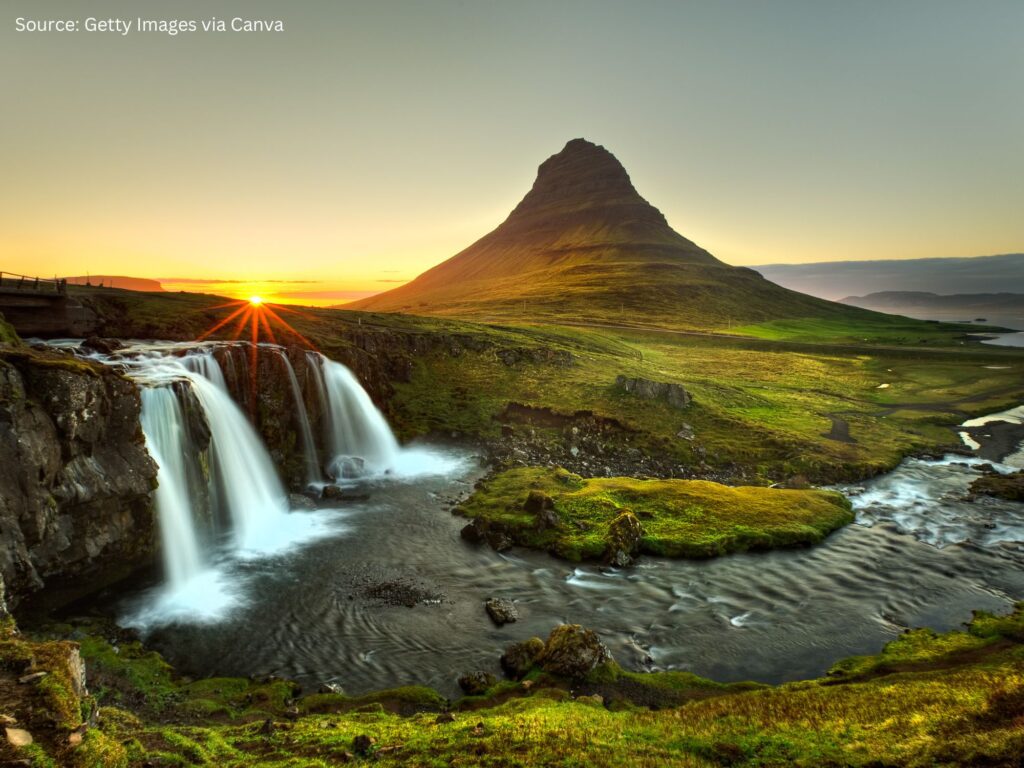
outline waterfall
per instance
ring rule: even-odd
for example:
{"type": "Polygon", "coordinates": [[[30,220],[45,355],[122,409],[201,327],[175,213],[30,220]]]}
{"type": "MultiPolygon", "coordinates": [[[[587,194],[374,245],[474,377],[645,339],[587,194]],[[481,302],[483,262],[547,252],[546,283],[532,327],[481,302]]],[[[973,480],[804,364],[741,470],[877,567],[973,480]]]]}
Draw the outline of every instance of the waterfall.
{"type": "Polygon", "coordinates": [[[325,442],[329,455],[325,471],[336,479],[361,474],[364,467],[372,474],[394,470],[400,454],[400,447],[385,418],[348,368],[317,353],[309,352],[307,356],[310,373],[314,378],[316,390],[320,400],[325,442]]]}
{"type": "Polygon", "coordinates": [[[243,549],[264,548],[268,537],[274,537],[274,524],[287,513],[287,495],[268,453],[248,420],[228,394],[210,379],[193,374],[190,378],[193,391],[202,405],[210,430],[211,481],[216,487],[217,497],[231,518],[236,544],[243,549]]]}
{"type": "Polygon", "coordinates": [[[182,358],[183,365],[189,370],[199,374],[213,383],[226,392],[228,387],[222,370],[211,350],[204,350],[197,354],[191,354],[182,358]]]}
{"type": "MultiPolygon", "coordinates": [[[[141,425],[151,455],[159,467],[155,500],[168,586],[186,605],[221,604],[211,592],[218,559],[204,547],[225,536],[215,535],[217,523],[226,523],[226,535],[235,553],[278,551],[320,534],[324,527],[309,515],[289,513],[287,493],[265,445],[232,393],[245,403],[252,368],[244,345],[216,343],[184,347],[175,343],[138,344],[130,352],[96,358],[121,367],[141,385],[141,425]]],[[[294,419],[306,467],[307,482],[316,486],[323,478],[319,461],[326,456],[326,473],[337,479],[401,471],[402,452],[384,417],[348,368],[314,352],[307,352],[307,386],[319,405],[316,424],[311,420],[300,381],[285,349],[266,345],[282,358],[293,402],[294,419]]]]}
{"type": "Polygon", "coordinates": [[[292,365],[285,349],[278,349],[279,353],[286,369],[295,405],[296,419],[299,426],[300,438],[302,442],[306,468],[306,478],[307,486],[313,485],[321,480],[318,456],[303,395],[292,365]]]}
{"type": "Polygon", "coordinates": [[[158,465],[158,485],[155,496],[164,562],[168,580],[173,588],[179,588],[200,572],[203,565],[193,521],[192,507],[188,491],[186,460],[194,452],[184,428],[184,418],[175,392],[169,387],[150,387],[141,389],[142,411],[141,421],[149,452],[158,465]]]}

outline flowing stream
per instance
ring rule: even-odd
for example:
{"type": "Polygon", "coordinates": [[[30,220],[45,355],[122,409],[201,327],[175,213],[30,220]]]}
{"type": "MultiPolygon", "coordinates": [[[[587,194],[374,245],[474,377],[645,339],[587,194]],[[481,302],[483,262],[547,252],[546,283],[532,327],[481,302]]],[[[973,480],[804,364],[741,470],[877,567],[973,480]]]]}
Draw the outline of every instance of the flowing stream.
{"type": "MultiPolygon", "coordinates": [[[[449,513],[451,499],[468,492],[483,472],[474,457],[450,448],[398,445],[384,419],[347,368],[321,358],[308,361],[323,423],[308,421],[307,450],[316,449],[311,435],[320,429],[327,454],[306,459],[311,477],[324,469],[346,479],[350,499],[312,511],[292,511],[265,449],[228,393],[223,374],[209,348],[175,349],[165,346],[133,349],[117,359],[144,385],[143,429],[160,469],[159,509],[166,581],[98,598],[98,603],[135,627],[179,669],[192,676],[273,674],[298,680],[312,689],[331,682],[351,693],[415,683],[455,695],[458,674],[477,669],[498,671],[497,658],[509,642],[547,633],[559,622],[580,623],[598,630],[618,661],[632,669],[683,669],[724,681],[750,679],[773,682],[820,675],[842,656],[876,652],[906,627],[956,628],[976,609],[1004,611],[1024,595],[1024,504],[993,499],[967,501],[967,487],[981,472],[982,459],[951,457],[938,461],[907,460],[892,472],[847,490],[858,519],[814,548],[736,555],[703,561],[644,558],[631,569],[573,565],[541,553],[519,550],[503,553],[465,543],[458,534],[465,521],[449,513]],[[209,512],[202,511],[188,409],[198,401],[210,429],[209,512]],[[489,621],[482,604],[491,595],[516,599],[522,619],[499,629],[489,621]]],[[[985,441],[985,419],[967,425],[974,440],[985,441]]],[[[297,409],[304,403],[293,373],[290,381],[297,409]]]]}

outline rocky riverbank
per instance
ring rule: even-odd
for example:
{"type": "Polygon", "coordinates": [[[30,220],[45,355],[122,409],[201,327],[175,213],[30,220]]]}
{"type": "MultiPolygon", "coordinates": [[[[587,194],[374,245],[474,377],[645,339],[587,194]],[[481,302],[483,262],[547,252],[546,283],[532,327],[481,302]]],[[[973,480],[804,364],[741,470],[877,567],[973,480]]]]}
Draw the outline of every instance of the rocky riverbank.
{"type": "Polygon", "coordinates": [[[12,608],[42,587],[65,588],[73,593],[96,588],[148,561],[153,552],[155,519],[151,492],[155,486],[157,468],[146,451],[139,421],[140,398],[135,385],[112,370],[59,352],[34,350],[18,345],[0,345],[0,531],[0,574],[6,587],[8,605],[12,608]]]}

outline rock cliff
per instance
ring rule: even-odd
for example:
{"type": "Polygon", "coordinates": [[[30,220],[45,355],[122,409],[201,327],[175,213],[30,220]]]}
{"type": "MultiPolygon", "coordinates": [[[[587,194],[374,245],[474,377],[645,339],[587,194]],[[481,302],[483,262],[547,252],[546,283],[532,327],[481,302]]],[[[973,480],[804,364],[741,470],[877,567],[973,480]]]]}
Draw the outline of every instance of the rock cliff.
{"type": "Polygon", "coordinates": [[[148,561],[154,549],[154,515],[151,491],[155,486],[157,468],[146,451],[139,421],[140,399],[136,386],[109,368],[77,360],[63,353],[0,344],[0,577],[6,586],[8,608],[12,608],[31,593],[45,586],[70,586],[75,591],[90,591],[148,561]]]}

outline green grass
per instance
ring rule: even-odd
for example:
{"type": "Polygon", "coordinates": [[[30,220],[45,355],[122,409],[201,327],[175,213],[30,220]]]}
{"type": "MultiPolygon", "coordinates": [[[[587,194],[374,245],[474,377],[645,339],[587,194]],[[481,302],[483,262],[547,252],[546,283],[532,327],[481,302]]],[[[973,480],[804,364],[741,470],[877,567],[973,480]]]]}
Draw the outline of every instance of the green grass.
{"type": "Polygon", "coordinates": [[[1006,329],[966,323],[941,323],[918,320],[902,316],[877,313],[866,315],[844,315],[837,313],[836,317],[801,317],[771,320],[728,328],[729,333],[779,341],[824,342],[835,342],[857,344],[914,345],[954,345],[967,343],[966,334],[977,335],[1006,329]]]}
{"type": "MultiPolygon", "coordinates": [[[[569,415],[584,410],[626,426],[605,449],[615,452],[627,447],[692,468],[705,465],[739,482],[760,483],[804,475],[815,482],[857,480],[889,469],[910,452],[938,449],[958,442],[952,427],[966,418],[1018,404],[1024,399],[1024,350],[963,342],[958,327],[928,322],[910,327],[903,318],[869,314],[871,321],[792,320],[772,325],[774,339],[692,335],[654,330],[526,324],[519,320],[498,326],[445,318],[311,309],[281,312],[301,334],[330,356],[347,361],[376,359],[389,371],[408,370],[410,375],[392,376],[386,414],[403,440],[431,433],[494,440],[502,437],[498,415],[512,402],[569,415]],[[614,388],[619,374],[683,384],[695,397],[691,407],[680,412],[661,402],[640,400],[614,388]],[[853,443],[829,438],[833,417],[847,421],[853,443]],[[572,365],[550,363],[551,355],[572,355],[572,365]],[[691,442],[677,436],[686,423],[697,435],[691,442]]],[[[222,298],[197,294],[149,294],[111,289],[72,289],[105,320],[104,335],[194,339],[233,311],[222,298]]],[[[538,440],[563,449],[567,436],[557,430],[538,428],[538,440]]],[[[298,343],[298,338],[279,332],[278,341],[298,343]]],[[[231,324],[214,336],[232,337],[231,324]]]]}
{"type": "MultiPolygon", "coordinates": [[[[142,765],[319,768],[352,761],[383,766],[743,766],[1017,766],[1024,747],[1024,603],[1007,617],[978,613],[966,631],[941,634],[916,629],[896,639],[878,654],[840,662],[826,678],[773,686],[715,683],[683,672],[629,673],[609,663],[574,686],[530,673],[531,688],[503,682],[493,697],[453,703],[454,718],[447,723],[429,709],[442,700],[419,691],[407,697],[421,705],[403,715],[379,705],[346,710],[312,705],[318,697],[299,699],[299,712],[288,715],[289,701],[271,702],[264,711],[226,717],[223,713],[156,714],[146,707],[111,701],[104,690],[94,691],[101,717],[77,749],[43,737],[31,750],[0,752],[0,757],[32,759],[32,764],[134,768],[142,765]],[[353,755],[353,739],[365,735],[374,740],[366,755],[353,755]],[[653,695],[655,710],[636,704],[653,695]],[[628,690],[634,701],[618,695],[628,690]]],[[[171,677],[167,685],[183,699],[203,689],[204,696],[237,698],[251,683],[224,679],[188,683],[171,677]]],[[[154,675],[153,661],[134,653],[116,671],[125,689],[154,675]]],[[[94,643],[85,655],[90,670],[104,654],[94,643]]],[[[35,654],[36,641],[18,638],[22,654],[35,654]]],[[[67,648],[67,643],[42,642],[52,648],[67,648]]],[[[59,667],[59,656],[44,662],[59,667]]]]}
{"type": "Polygon", "coordinates": [[[807,545],[819,542],[829,533],[854,519],[848,503],[839,493],[816,490],[790,490],[759,487],[732,487],[700,480],[641,480],[620,477],[584,479],[560,469],[520,468],[499,473],[480,484],[474,494],[457,508],[460,514],[498,526],[521,545],[545,549],[571,560],[602,558],[614,551],[612,522],[626,511],[636,517],[644,529],[638,551],[649,554],[673,557],[710,557],[735,552],[807,545]],[[536,515],[524,509],[529,493],[540,493],[551,500],[560,523],[555,527],[539,530],[536,515]]]}

